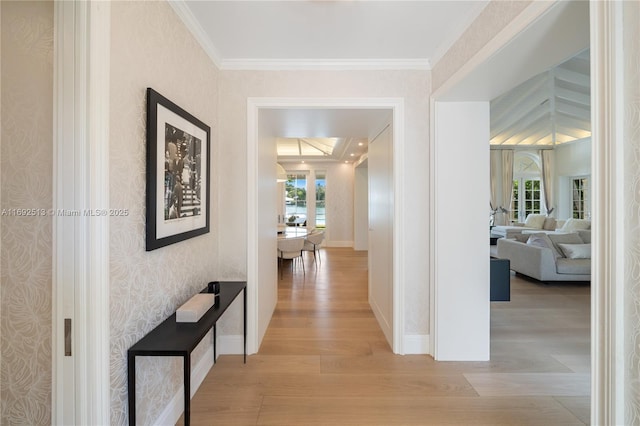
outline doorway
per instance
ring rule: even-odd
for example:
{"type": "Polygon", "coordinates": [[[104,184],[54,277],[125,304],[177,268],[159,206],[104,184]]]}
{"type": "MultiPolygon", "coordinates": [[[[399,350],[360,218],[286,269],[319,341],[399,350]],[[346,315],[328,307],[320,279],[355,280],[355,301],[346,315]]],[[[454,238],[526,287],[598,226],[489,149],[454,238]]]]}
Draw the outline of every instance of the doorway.
{"type": "MultiPolygon", "coordinates": [[[[481,262],[487,273],[472,279],[488,290],[488,258],[487,229],[489,182],[489,149],[488,145],[489,101],[542,71],[589,47],[589,5],[581,2],[562,2],[551,4],[534,4],[527,14],[523,14],[478,53],[466,68],[461,68],[432,93],[431,101],[432,109],[431,166],[434,171],[434,183],[432,189],[432,215],[431,232],[435,240],[431,258],[432,284],[432,309],[431,334],[434,338],[434,354],[439,360],[438,348],[444,345],[452,348],[445,358],[453,360],[466,356],[469,351],[461,345],[452,347],[452,341],[465,342],[466,327],[450,328],[448,319],[469,318],[469,311],[459,304],[449,303],[441,297],[465,285],[464,269],[456,270],[449,268],[450,275],[438,275],[449,258],[459,255],[456,249],[463,244],[479,244],[474,257],[481,262]],[[439,181],[449,178],[461,183],[473,182],[478,178],[479,166],[447,151],[451,136],[442,133],[438,127],[454,122],[464,109],[470,113],[466,115],[483,133],[482,123],[486,124],[486,136],[481,149],[474,145],[474,139],[459,140],[458,150],[469,149],[482,160],[482,175],[486,182],[485,189],[481,189],[483,199],[480,209],[471,204],[472,213],[484,219],[472,228],[482,231],[459,242],[447,235],[438,236],[442,229],[448,229],[440,221],[462,224],[470,215],[467,200],[446,199],[449,203],[445,209],[439,199],[448,186],[437,187],[439,181]],[[444,324],[446,333],[438,332],[438,326],[444,324]],[[447,174],[452,169],[458,170],[455,175],[447,174]]],[[[485,308],[476,310],[477,318],[474,327],[481,323],[481,328],[474,336],[482,333],[483,339],[475,339],[477,352],[481,355],[488,354],[489,325],[487,300],[485,308]]],[[[463,131],[449,125],[451,132],[463,131]]]]}
{"type": "MultiPolygon", "coordinates": [[[[269,229],[276,227],[275,202],[277,198],[275,168],[276,158],[275,141],[267,142],[276,135],[269,131],[267,123],[260,119],[261,112],[286,109],[337,109],[390,110],[392,117],[393,129],[393,170],[401,170],[399,166],[404,142],[404,117],[403,100],[395,98],[347,99],[342,98],[330,99],[309,99],[293,100],[289,98],[249,98],[248,103],[247,129],[248,199],[248,231],[247,252],[248,264],[247,270],[248,288],[248,353],[256,353],[259,347],[272,315],[277,301],[277,275],[271,253],[275,253],[275,241],[269,229]],[[266,197],[271,197],[273,206],[269,207],[266,197]]],[[[393,280],[391,284],[393,297],[392,336],[391,346],[396,353],[402,353],[402,339],[403,321],[401,305],[403,290],[400,268],[396,267],[398,244],[394,244],[391,261],[393,266],[393,280]]],[[[395,194],[402,194],[402,180],[394,173],[392,186],[395,194]]],[[[402,237],[402,224],[394,222],[392,226],[394,242],[402,237]]],[[[398,196],[394,200],[394,210],[399,209],[398,196]]]]}

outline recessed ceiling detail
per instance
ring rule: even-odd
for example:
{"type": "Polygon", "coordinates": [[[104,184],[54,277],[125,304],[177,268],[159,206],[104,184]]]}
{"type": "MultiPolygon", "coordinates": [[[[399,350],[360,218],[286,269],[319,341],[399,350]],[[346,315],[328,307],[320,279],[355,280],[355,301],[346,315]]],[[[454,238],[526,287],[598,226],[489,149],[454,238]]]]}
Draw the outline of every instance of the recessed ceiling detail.
{"type": "Polygon", "coordinates": [[[283,138],[277,140],[277,152],[278,156],[303,156],[314,157],[331,156],[337,143],[340,138],[303,138],[289,139],[283,138]]]}
{"type": "Polygon", "coordinates": [[[589,137],[591,136],[590,110],[590,68],[589,49],[550,70],[537,75],[519,86],[493,100],[490,105],[491,124],[490,145],[530,145],[551,146],[589,137]]]}
{"type": "Polygon", "coordinates": [[[282,162],[317,161],[330,161],[335,162],[346,161],[351,162],[356,160],[367,151],[367,140],[362,138],[276,138],[278,161],[282,162]]]}

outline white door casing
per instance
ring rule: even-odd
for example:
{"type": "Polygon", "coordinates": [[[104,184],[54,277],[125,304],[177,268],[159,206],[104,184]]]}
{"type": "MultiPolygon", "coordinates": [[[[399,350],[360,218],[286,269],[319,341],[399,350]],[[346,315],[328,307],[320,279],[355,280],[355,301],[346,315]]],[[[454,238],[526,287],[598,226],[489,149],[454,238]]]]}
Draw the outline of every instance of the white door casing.
{"type": "MultiPolygon", "coordinates": [[[[263,109],[295,108],[360,109],[388,109],[393,111],[393,170],[403,170],[403,157],[399,154],[404,152],[404,100],[400,98],[247,98],[247,172],[248,176],[247,203],[248,209],[247,242],[247,339],[248,353],[256,353],[262,340],[258,333],[260,321],[266,320],[259,318],[259,303],[263,303],[263,298],[258,295],[263,287],[262,282],[263,278],[259,259],[260,249],[259,216],[263,214],[258,208],[258,191],[261,185],[259,180],[265,178],[258,173],[259,111],[263,109]]],[[[402,242],[404,225],[398,221],[394,221],[393,238],[393,331],[393,349],[395,353],[403,354],[404,310],[404,271],[397,266],[398,259],[402,259],[402,242]]],[[[397,173],[393,176],[394,202],[394,217],[401,217],[403,178],[401,173],[397,173]]],[[[267,282],[265,288],[272,288],[267,282]]]]}
{"type": "Polygon", "coordinates": [[[52,397],[52,424],[79,424],[94,425],[109,424],[110,412],[109,345],[109,217],[104,214],[109,205],[109,84],[110,6],[108,2],[55,2],[54,23],[54,127],[53,208],[50,213],[53,217],[53,302],[52,359],[53,364],[52,397]],[[71,320],[71,356],[65,356],[65,318],[71,320]]]}

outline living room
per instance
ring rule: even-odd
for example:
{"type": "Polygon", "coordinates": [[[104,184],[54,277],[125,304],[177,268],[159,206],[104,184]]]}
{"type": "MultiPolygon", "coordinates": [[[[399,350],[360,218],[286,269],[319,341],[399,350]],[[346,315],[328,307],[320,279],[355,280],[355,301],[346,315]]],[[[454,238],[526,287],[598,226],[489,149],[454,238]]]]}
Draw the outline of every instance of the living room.
{"type": "MultiPolygon", "coordinates": [[[[93,37],[78,37],[95,41],[95,35],[111,43],[102,52],[108,52],[105,66],[99,68],[108,72],[101,82],[106,81],[103,109],[91,109],[92,117],[106,118],[97,110],[110,112],[100,138],[87,138],[106,149],[103,178],[97,180],[111,183],[111,190],[91,184],[92,194],[105,194],[113,206],[131,208],[131,217],[117,219],[111,229],[88,241],[108,250],[93,259],[102,262],[107,273],[93,275],[87,298],[77,303],[91,313],[87,329],[96,338],[88,343],[90,349],[101,355],[95,377],[78,374],[79,378],[101,390],[84,396],[82,407],[98,407],[106,412],[106,423],[123,423],[126,412],[123,396],[125,363],[123,354],[133,341],[151,327],[159,315],[173,309],[211,275],[246,279],[248,247],[246,233],[254,224],[247,221],[246,179],[252,165],[246,165],[247,98],[254,96],[334,96],[405,97],[407,106],[406,147],[401,152],[403,171],[418,173],[421,183],[410,182],[401,188],[405,197],[398,221],[420,228],[421,232],[408,234],[398,249],[403,256],[400,266],[412,271],[406,279],[410,284],[402,294],[407,325],[403,330],[409,336],[428,333],[432,318],[424,306],[430,295],[423,284],[445,268],[459,268],[460,262],[455,252],[461,246],[447,247],[445,239],[464,222],[453,216],[451,226],[439,227],[426,224],[434,221],[429,207],[435,205],[428,196],[414,202],[412,196],[421,191],[432,194],[430,171],[434,167],[425,167],[425,159],[430,158],[431,133],[437,120],[429,119],[430,112],[428,94],[441,88],[454,73],[449,71],[466,66],[476,66],[483,47],[473,44],[464,54],[450,55],[448,63],[436,64],[431,74],[420,71],[264,71],[222,70],[210,60],[167,4],[155,2],[128,2],[96,3],[97,11],[92,17],[106,20],[106,30],[96,30],[97,26],[87,26],[93,37]],[[144,89],[149,85],[167,88],[169,96],[215,125],[213,140],[217,168],[214,173],[221,190],[213,198],[213,232],[208,236],[159,252],[145,253],[141,231],[144,227],[144,127],[144,89]],[[188,56],[194,78],[186,78],[185,68],[173,58],[181,55],[188,56]],[[434,247],[443,249],[442,263],[433,263],[434,247]],[[416,243],[428,246],[419,252],[411,251],[416,243]],[[430,246],[432,239],[438,236],[440,230],[439,246],[430,246]],[[100,8],[107,8],[110,14],[101,15],[100,8]],[[110,309],[113,321],[108,322],[110,309]]],[[[20,82],[4,84],[8,74],[3,73],[3,100],[8,88],[27,87],[38,93],[15,97],[29,103],[27,108],[16,102],[3,103],[3,117],[6,112],[5,105],[18,110],[26,119],[25,128],[35,129],[46,135],[38,140],[48,150],[34,149],[26,159],[22,145],[19,150],[4,149],[20,145],[4,143],[12,139],[3,137],[3,163],[16,167],[16,173],[7,173],[2,189],[10,188],[21,195],[27,190],[40,202],[53,203],[53,191],[41,182],[51,182],[52,169],[67,170],[71,157],[63,157],[67,163],[58,163],[51,153],[51,111],[45,111],[36,117],[23,111],[38,111],[43,102],[53,106],[53,48],[49,42],[50,51],[43,58],[41,67],[25,67],[20,70],[42,70],[42,87],[24,83],[25,72],[11,74],[20,82]],[[28,171],[43,173],[36,179],[23,179],[23,160],[34,160],[36,153],[38,160],[28,171]]],[[[56,306],[52,301],[64,300],[52,287],[52,269],[43,261],[39,267],[47,271],[37,277],[33,273],[25,279],[14,275],[3,281],[4,294],[13,296],[3,300],[3,315],[16,308],[31,313],[40,301],[44,300],[31,327],[39,333],[33,341],[43,342],[37,363],[28,366],[25,375],[33,379],[25,387],[30,392],[38,385],[38,399],[26,398],[17,402],[41,403],[36,411],[47,417],[59,399],[51,400],[51,381],[36,381],[40,377],[51,377],[58,366],[52,365],[49,347],[59,345],[61,333],[50,334],[56,306]]],[[[623,164],[621,153],[608,157],[609,138],[594,132],[594,152],[594,162],[605,163],[605,173],[594,167],[594,173],[600,173],[595,200],[596,212],[611,213],[628,198],[613,190],[621,172],[638,173],[633,162],[623,164]],[[613,182],[603,179],[602,173],[613,182]]],[[[528,20],[519,15],[526,7],[513,11],[519,2],[492,2],[487,6],[489,11],[498,9],[496,14],[489,14],[473,28],[484,29],[482,42],[487,42],[506,25],[521,25],[517,30],[510,27],[508,38],[543,13],[527,10],[528,20]],[[494,16],[505,18],[495,23],[494,16]]],[[[621,231],[636,230],[628,214],[619,224],[620,216],[606,217],[599,213],[594,220],[613,219],[610,230],[600,227],[602,247],[598,261],[603,265],[615,264],[617,251],[611,249],[613,238],[620,238],[620,245],[635,241],[625,239],[636,234],[621,231]]],[[[147,377],[147,388],[151,391],[149,417],[170,400],[174,389],[161,393],[159,384],[169,382],[176,389],[179,367],[167,364],[159,374],[147,377]]],[[[3,228],[20,237],[12,241],[19,249],[3,244],[3,256],[32,252],[29,237],[39,228],[23,225],[28,222],[3,218],[3,228]]],[[[635,301],[638,295],[621,275],[609,278],[606,270],[596,282],[602,282],[600,289],[608,295],[615,285],[624,290],[615,295],[635,301]]],[[[51,246],[52,234],[50,225],[38,241],[37,260],[58,258],[74,251],[57,250],[51,246]]],[[[634,12],[636,6],[593,2],[591,20],[594,35],[606,39],[610,33],[595,25],[604,13],[600,8],[626,8],[634,12]]],[[[34,347],[21,347],[19,352],[3,345],[3,361],[7,350],[18,355],[5,371],[20,372],[16,368],[34,351],[34,347]]],[[[634,317],[616,320],[612,318],[604,318],[614,331],[627,327],[633,331],[638,323],[634,317]]],[[[634,350],[615,351],[608,346],[609,352],[620,356],[605,357],[603,348],[600,359],[621,359],[636,355],[634,350]]],[[[610,93],[595,93],[594,108],[607,107],[610,93]]],[[[228,344],[238,332],[231,321],[221,330],[228,344]]],[[[595,64],[605,63],[602,56],[607,49],[596,46],[592,50],[595,64]]],[[[9,345],[22,341],[19,333],[4,334],[3,338],[9,345]]],[[[43,20],[53,35],[53,11],[51,6],[43,20]]],[[[6,9],[15,4],[32,2],[3,2],[2,20],[10,19],[6,9]]],[[[486,241],[486,220],[484,212],[478,226],[486,241]]],[[[608,80],[601,70],[594,80],[601,85],[608,80]]],[[[101,167],[84,167],[102,178],[101,167]]],[[[478,203],[482,212],[486,211],[486,193],[478,203]]],[[[625,121],[614,114],[601,122],[611,124],[608,120],[625,121]]],[[[626,271],[636,263],[630,262],[614,270],[626,271]]],[[[463,214],[445,210],[443,206],[440,216],[463,214]]],[[[442,169],[456,162],[446,157],[447,162],[439,163],[442,169]]],[[[622,187],[630,194],[633,190],[629,182],[622,187]]],[[[619,400],[633,405],[634,401],[623,396],[619,400]]],[[[626,27],[624,34],[637,35],[626,27]]],[[[610,299],[602,297],[601,308],[610,299]]],[[[451,186],[437,187],[441,193],[451,186]]],[[[622,389],[623,382],[610,385],[622,389]]],[[[3,197],[3,202],[14,201],[11,197],[3,197]]],[[[94,89],[102,88],[92,79],[94,89]]],[[[456,306],[456,301],[440,307],[456,306]]],[[[593,375],[607,378],[596,370],[593,375]]],[[[54,386],[54,396],[61,396],[54,386]]],[[[492,44],[493,52],[501,47],[492,44]]],[[[537,1],[531,7],[542,7],[537,1]]],[[[3,46],[6,38],[3,24],[3,46]]],[[[606,330],[598,334],[607,337],[606,330]]],[[[609,384],[601,389],[609,390],[609,384]]],[[[462,42],[469,41],[469,35],[462,42]]]]}

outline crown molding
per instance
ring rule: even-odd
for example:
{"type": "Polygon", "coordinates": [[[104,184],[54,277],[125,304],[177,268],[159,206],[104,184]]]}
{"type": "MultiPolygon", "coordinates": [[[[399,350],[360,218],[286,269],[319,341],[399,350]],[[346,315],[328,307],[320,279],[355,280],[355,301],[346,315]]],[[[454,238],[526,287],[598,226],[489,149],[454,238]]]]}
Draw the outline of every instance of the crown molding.
{"type": "Polygon", "coordinates": [[[189,8],[186,4],[184,0],[168,0],[168,2],[174,11],[183,22],[216,66],[220,69],[222,62],[221,57],[218,51],[207,34],[189,8]]]}
{"type": "Polygon", "coordinates": [[[431,70],[431,65],[429,59],[314,59],[289,59],[275,60],[253,59],[236,59],[232,60],[223,60],[219,69],[228,70],[335,70],[339,71],[346,70],[431,70]]]}
{"type": "Polygon", "coordinates": [[[228,60],[222,59],[221,55],[184,0],[167,0],[169,4],[177,15],[189,30],[216,66],[222,70],[312,70],[320,71],[324,70],[331,71],[354,70],[431,70],[431,62],[427,59],[232,59],[228,60]]]}

